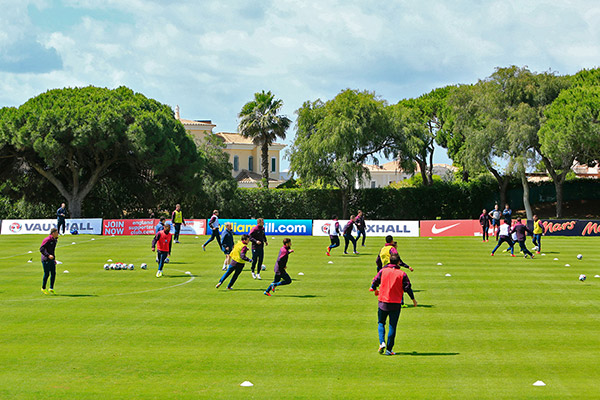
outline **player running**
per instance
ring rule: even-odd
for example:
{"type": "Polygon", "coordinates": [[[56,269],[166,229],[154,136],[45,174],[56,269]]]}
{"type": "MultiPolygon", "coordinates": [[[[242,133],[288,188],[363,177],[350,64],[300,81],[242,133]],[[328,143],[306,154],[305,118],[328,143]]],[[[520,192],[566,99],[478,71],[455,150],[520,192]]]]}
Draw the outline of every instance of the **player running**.
{"type": "Polygon", "coordinates": [[[500,224],[500,229],[498,230],[499,234],[499,239],[496,246],[495,247],[491,252],[491,256],[494,256],[495,251],[499,248],[501,244],[505,242],[509,245],[509,249],[511,252],[511,256],[515,258],[514,251],[514,244],[511,238],[510,233],[510,225],[506,224],[502,224],[501,226],[500,224]]]}
{"type": "Polygon", "coordinates": [[[158,250],[157,251],[158,256],[157,260],[158,264],[158,269],[156,277],[162,277],[162,273],[163,267],[167,259],[170,255],[172,248],[173,236],[170,232],[170,225],[166,224],[163,230],[159,231],[154,237],[152,243],[152,251],[158,250]]]}
{"type": "Polygon", "coordinates": [[[333,221],[329,225],[328,232],[330,239],[331,244],[328,246],[326,254],[330,257],[330,251],[334,248],[340,246],[339,234],[341,234],[340,225],[336,215],[332,216],[333,221]]]}
{"type": "Polygon", "coordinates": [[[271,297],[271,290],[274,294],[276,286],[288,285],[291,284],[292,280],[286,270],[288,258],[289,254],[293,253],[294,251],[291,247],[291,239],[285,238],[283,241],[283,245],[280,249],[278,257],[276,261],[274,270],[275,272],[274,280],[269,286],[264,293],[264,294],[271,297]]]}
{"type": "Polygon", "coordinates": [[[357,251],[356,246],[357,240],[352,236],[352,232],[355,221],[354,222],[355,216],[351,215],[350,219],[343,229],[343,234],[345,241],[345,245],[344,254],[348,254],[347,251],[348,245],[351,241],[353,245],[353,253],[355,254],[359,254],[357,251]]]}
{"type": "Polygon", "coordinates": [[[252,259],[247,258],[246,254],[248,250],[247,246],[249,242],[249,235],[243,234],[240,241],[234,247],[230,255],[231,263],[226,271],[223,275],[218,282],[215,287],[219,288],[227,277],[233,273],[233,275],[227,287],[228,290],[231,290],[239,275],[242,271],[245,265],[245,262],[252,262],[252,259]]]}
{"type": "Polygon", "coordinates": [[[398,264],[401,267],[409,268],[410,272],[415,270],[407,264],[402,261],[397,250],[397,242],[394,241],[392,236],[388,235],[385,239],[386,243],[385,244],[380,251],[376,260],[377,272],[379,272],[385,265],[389,264],[390,256],[393,254],[397,255],[400,260],[398,264]]]}
{"type": "Polygon", "coordinates": [[[219,247],[222,247],[219,229],[220,228],[218,215],[219,217],[219,212],[218,210],[214,210],[212,215],[208,223],[208,224],[212,231],[212,235],[202,246],[203,251],[209,242],[210,243],[212,240],[217,239],[217,244],[218,242],[219,247]]]}
{"type": "Polygon", "coordinates": [[[231,222],[225,222],[225,229],[221,236],[221,246],[222,250],[225,255],[225,258],[222,269],[223,271],[227,270],[228,266],[229,266],[231,261],[230,254],[233,249],[234,245],[234,235],[231,222]]]}
{"type": "Polygon", "coordinates": [[[511,231],[511,233],[515,233],[517,237],[516,239],[519,244],[521,250],[525,255],[525,259],[529,256],[534,259],[534,256],[527,248],[525,244],[526,236],[526,232],[533,236],[533,233],[526,225],[522,224],[521,219],[516,219],[516,222],[511,231]]]}
{"type": "Polygon", "coordinates": [[[41,260],[44,272],[41,290],[43,294],[55,294],[54,286],[56,275],[56,267],[55,250],[59,233],[58,228],[52,228],[48,237],[43,240],[39,250],[41,254],[41,260]],[[48,278],[50,278],[50,283],[48,291],[46,288],[48,278]]]}
{"type": "Polygon", "coordinates": [[[396,329],[403,302],[404,291],[409,295],[413,302],[415,308],[417,303],[412,290],[410,281],[406,273],[400,269],[399,263],[400,259],[397,254],[391,254],[389,263],[379,271],[373,280],[370,291],[374,291],[379,300],[378,309],[378,313],[379,353],[387,355],[396,355],[393,351],[396,333],[396,329]],[[385,341],[385,324],[389,316],[389,327],[387,343],[385,341]]]}

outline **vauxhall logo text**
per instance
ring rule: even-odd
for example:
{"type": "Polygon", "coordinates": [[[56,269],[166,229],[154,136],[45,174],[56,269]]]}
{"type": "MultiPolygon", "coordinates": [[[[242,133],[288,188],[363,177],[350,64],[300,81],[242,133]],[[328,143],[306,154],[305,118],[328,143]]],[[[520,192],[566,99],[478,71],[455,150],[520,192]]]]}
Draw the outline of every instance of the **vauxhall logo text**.
{"type": "Polygon", "coordinates": [[[366,232],[377,233],[382,233],[380,232],[389,233],[411,233],[410,229],[408,229],[407,225],[380,224],[367,224],[366,228],[366,232]]]}

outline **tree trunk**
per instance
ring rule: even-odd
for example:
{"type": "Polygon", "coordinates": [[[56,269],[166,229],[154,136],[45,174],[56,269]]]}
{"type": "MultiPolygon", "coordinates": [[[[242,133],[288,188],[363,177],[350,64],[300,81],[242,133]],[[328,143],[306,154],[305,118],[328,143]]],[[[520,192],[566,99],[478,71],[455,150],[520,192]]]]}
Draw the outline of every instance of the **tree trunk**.
{"type": "MultiPolygon", "coordinates": [[[[539,149],[536,149],[540,155],[548,173],[554,182],[556,195],[556,218],[562,218],[563,214],[562,212],[563,192],[563,185],[566,175],[571,169],[567,167],[563,169],[560,175],[559,175],[549,159],[543,155],[539,149]]],[[[574,160],[572,158],[569,163],[564,162],[564,165],[572,165],[574,160]]]]}
{"type": "Polygon", "coordinates": [[[261,156],[262,178],[262,184],[263,188],[268,189],[269,185],[269,164],[268,153],[269,147],[267,142],[263,141],[261,148],[261,156]]]}
{"type": "Polygon", "coordinates": [[[462,175],[462,181],[465,182],[469,182],[469,174],[468,170],[466,170],[463,166],[462,175]]]}
{"type": "Polygon", "coordinates": [[[342,214],[344,219],[349,219],[348,206],[350,194],[351,189],[346,188],[341,190],[342,198],[342,214]]]}
{"type": "Polygon", "coordinates": [[[79,180],[79,169],[73,169],[72,183],[72,188],[68,190],[61,180],[50,171],[45,170],[41,165],[34,162],[28,162],[37,172],[55,186],[59,192],[68,202],[67,206],[70,212],[71,217],[76,218],[80,218],[83,199],[87,196],[99,179],[102,174],[117,160],[116,154],[112,159],[105,160],[96,166],[87,182],[81,188],[79,180]]]}
{"type": "Polygon", "coordinates": [[[500,205],[501,210],[506,203],[506,194],[507,188],[509,181],[510,176],[506,175],[504,176],[500,175],[498,171],[492,167],[488,167],[488,171],[489,169],[496,179],[498,183],[499,192],[500,198],[500,205]]]}
{"type": "Polygon", "coordinates": [[[529,198],[529,192],[530,192],[528,183],[525,171],[522,171],[521,176],[521,180],[523,188],[523,201],[526,212],[526,214],[527,220],[531,220],[533,219],[533,215],[529,198]]]}
{"type": "Polygon", "coordinates": [[[428,177],[428,184],[429,186],[433,185],[433,163],[434,149],[433,144],[430,149],[429,158],[428,177]]]}
{"type": "Polygon", "coordinates": [[[82,214],[81,212],[82,206],[82,199],[76,196],[70,196],[66,198],[67,202],[67,207],[69,212],[69,216],[72,218],[81,218],[82,214]]]}
{"type": "Polygon", "coordinates": [[[557,178],[554,182],[555,186],[556,196],[556,218],[560,219],[563,218],[563,212],[562,208],[563,202],[563,188],[566,176],[569,170],[564,170],[557,178]]]}
{"type": "Polygon", "coordinates": [[[417,159],[417,163],[419,166],[421,173],[423,184],[425,186],[429,186],[429,181],[427,177],[427,166],[425,161],[417,159]]]}

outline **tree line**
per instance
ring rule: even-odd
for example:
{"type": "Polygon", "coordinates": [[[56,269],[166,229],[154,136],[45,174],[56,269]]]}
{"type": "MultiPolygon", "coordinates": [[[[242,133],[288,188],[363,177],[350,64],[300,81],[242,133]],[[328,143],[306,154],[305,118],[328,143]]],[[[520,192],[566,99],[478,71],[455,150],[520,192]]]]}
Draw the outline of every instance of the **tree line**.
{"type": "MultiPolygon", "coordinates": [[[[422,186],[433,185],[433,157],[436,144],[445,148],[464,182],[486,173],[493,176],[500,195],[500,203],[505,203],[508,182],[516,177],[522,182],[525,207],[530,218],[528,170],[546,171],[554,183],[557,201],[556,216],[562,217],[563,185],[574,162],[593,165],[600,159],[600,69],[584,70],[572,76],[562,76],[552,72],[536,73],[525,67],[498,68],[488,77],[473,84],[444,86],[416,98],[389,104],[373,92],[346,89],[330,100],[307,101],[296,111],[295,138],[288,152],[291,171],[306,188],[340,188],[342,195],[342,215],[347,215],[349,202],[356,184],[370,174],[363,164],[385,157],[395,159],[407,171],[420,170],[422,186]]],[[[58,196],[68,202],[72,217],[84,215],[141,216],[182,202],[189,209],[208,209],[219,208],[236,197],[237,188],[223,143],[210,136],[197,145],[176,118],[170,107],[125,87],[112,89],[90,87],[49,90],[29,100],[19,107],[0,108],[0,206],[59,203],[58,196]]],[[[279,113],[283,103],[270,92],[262,91],[241,108],[238,131],[261,148],[264,189],[268,187],[268,146],[278,138],[284,138],[292,120],[279,113]]]]}
{"type": "Polygon", "coordinates": [[[289,153],[291,171],[307,185],[330,185],[341,188],[347,199],[358,182],[369,176],[369,171],[362,165],[368,160],[376,163],[381,155],[398,160],[403,170],[414,171],[418,166],[424,186],[433,184],[433,156],[436,143],[446,149],[455,166],[459,167],[463,181],[486,172],[492,174],[497,183],[501,203],[505,203],[507,186],[512,177],[517,177],[523,185],[524,202],[528,218],[532,218],[526,172],[530,170],[544,171],[552,178],[556,193],[556,217],[562,217],[563,188],[565,180],[575,161],[593,166],[600,160],[600,69],[584,70],[572,76],[561,76],[553,72],[535,73],[524,67],[497,68],[490,76],[475,83],[442,87],[414,99],[404,99],[395,104],[389,104],[373,92],[346,89],[329,101],[308,101],[297,111],[296,136],[289,153]]]}

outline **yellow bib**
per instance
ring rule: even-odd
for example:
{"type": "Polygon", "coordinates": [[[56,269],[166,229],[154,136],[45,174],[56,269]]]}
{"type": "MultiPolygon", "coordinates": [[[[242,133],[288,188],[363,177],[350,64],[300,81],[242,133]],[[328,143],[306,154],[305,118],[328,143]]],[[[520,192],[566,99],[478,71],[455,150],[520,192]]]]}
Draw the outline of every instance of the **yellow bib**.
{"type": "Polygon", "coordinates": [[[246,263],[244,262],[246,261],[241,258],[241,252],[243,248],[247,245],[240,241],[234,247],[231,253],[230,252],[230,257],[234,260],[239,263],[246,263]]]}
{"type": "Polygon", "coordinates": [[[176,223],[181,223],[183,222],[182,213],[181,211],[174,211],[175,217],[173,222],[176,223]]]}
{"type": "Polygon", "coordinates": [[[534,226],[533,233],[536,234],[541,234],[543,233],[543,229],[540,224],[540,220],[534,222],[534,226]]]}
{"type": "Polygon", "coordinates": [[[394,246],[384,246],[380,251],[379,255],[383,266],[386,266],[388,263],[389,265],[390,257],[390,252],[393,247],[394,246]]]}

